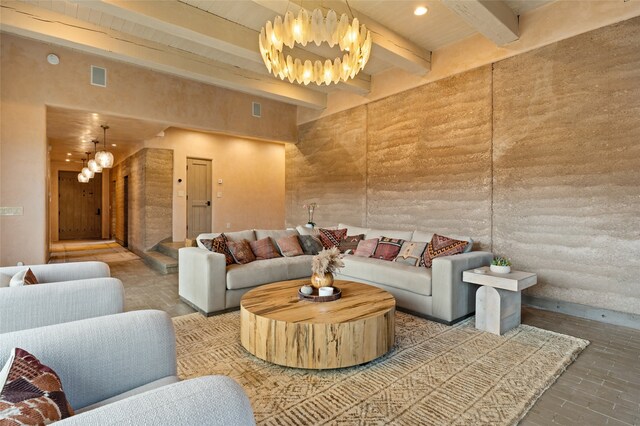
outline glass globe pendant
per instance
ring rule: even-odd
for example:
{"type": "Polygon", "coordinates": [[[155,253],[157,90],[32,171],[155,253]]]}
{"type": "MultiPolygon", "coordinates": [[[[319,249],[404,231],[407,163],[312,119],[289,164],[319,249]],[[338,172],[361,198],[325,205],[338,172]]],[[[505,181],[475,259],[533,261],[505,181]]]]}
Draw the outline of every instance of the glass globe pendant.
{"type": "Polygon", "coordinates": [[[88,183],[90,179],[90,178],[84,175],[83,172],[86,168],[84,163],[85,161],[86,160],[82,159],[83,164],[83,168],[81,172],[77,174],[78,181],[81,183],[88,183]]]}
{"type": "Polygon", "coordinates": [[[102,167],[95,159],[95,157],[97,153],[97,148],[96,148],[98,141],[94,139],[94,140],[91,141],[94,143],[94,159],[89,160],[87,165],[89,169],[95,173],[101,173],[103,168],[102,167]]]}
{"type": "Polygon", "coordinates": [[[104,135],[104,141],[105,147],[104,151],[100,151],[95,154],[95,159],[98,164],[104,169],[112,167],[114,163],[114,159],[113,154],[106,150],[107,143],[106,138],[106,130],[110,127],[105,125],[100,125],[103,129],[104,135]]]}
{"type": "MultiPolygon", "coordinates": [[[[83,167],[82,171],[81,170],[82,175],[86,177],[88,179],[90,179],[94,177],[95,173],[91,170],[88,167],[83,167]]],[[[87,156],[88,159],[89,157],[89,152],[86,152],[87,156]]],[[[84,159],[83,161],[83,166],[84,166],[84,159]]]]}

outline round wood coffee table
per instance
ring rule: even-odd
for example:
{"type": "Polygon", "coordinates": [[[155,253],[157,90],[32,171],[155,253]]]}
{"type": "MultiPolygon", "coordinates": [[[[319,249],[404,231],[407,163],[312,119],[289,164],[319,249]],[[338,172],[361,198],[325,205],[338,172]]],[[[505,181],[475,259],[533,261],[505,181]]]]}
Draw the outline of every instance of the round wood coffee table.
{"type": "Polygon", "coordinates": [[[302,285],[310,283],[308,279],[271,283],[248,291],[242,298],[240,324],[241,342],[245,349],[257,357],[269,362],[290,367],[317,369],[341,368],[365,363],[379,357],[389,351],[394,344],[395,332],[395,299],[389,292],[373,286],[349,281],[336,280],[334,285],[342,290],[342,297],[336,301],[318,303],[298,299],[298,290],[302,285]]]}

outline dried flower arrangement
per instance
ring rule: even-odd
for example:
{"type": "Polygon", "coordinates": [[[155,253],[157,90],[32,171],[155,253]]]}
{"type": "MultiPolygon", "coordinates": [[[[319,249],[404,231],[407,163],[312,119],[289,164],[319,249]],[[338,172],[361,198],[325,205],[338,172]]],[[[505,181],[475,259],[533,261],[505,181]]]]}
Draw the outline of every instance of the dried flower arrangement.
{"type": "Polygon", "coordinates": [[[314,256],[312,264],[312,273],[321,276],[323,276],[328,273],[332,274],[336,272],[341,268],[345,266],[340,252],[336,246],[329,249],[323,249],[318,255],[314,256]]]}

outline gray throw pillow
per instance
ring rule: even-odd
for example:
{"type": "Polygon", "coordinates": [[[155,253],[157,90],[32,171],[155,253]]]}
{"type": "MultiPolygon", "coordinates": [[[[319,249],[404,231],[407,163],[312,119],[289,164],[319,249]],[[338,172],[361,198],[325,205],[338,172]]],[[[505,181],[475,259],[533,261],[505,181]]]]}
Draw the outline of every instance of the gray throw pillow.
{"type": "Polygon", "coordinates": [[[298,237],[301,246],[305,255],[317,255],[323,248],[322,244],[319,239],[313,236],[309,235],[299,235],[298,237]]]}

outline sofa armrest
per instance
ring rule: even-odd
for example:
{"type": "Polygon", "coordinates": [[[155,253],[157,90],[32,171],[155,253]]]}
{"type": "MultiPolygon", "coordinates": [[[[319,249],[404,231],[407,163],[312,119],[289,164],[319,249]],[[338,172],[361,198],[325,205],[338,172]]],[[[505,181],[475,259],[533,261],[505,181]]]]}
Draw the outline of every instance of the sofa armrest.
{"type": "Polygon", "coordinates": [[[493,257],[491,252],[473,251],[456,255],[439,257],[432,260],[432,302],[433,316],[451,322],[475,311],[475,293],[477,286],[462,281],[462,271],[490,264],[493,257]]]}
{"type": "Polygon", "coordinates": [[[179,248],[179,295],[205,313],[209,313],[224,310],[226,306],[226,260],[223,254],[212,252],[208,250],[195,247],[179,248]]]}
{"type": "Polygon", "coordinates": [[[30,268],[40,283],[45,283],[69,281],[94,278],[110,277],[110,268],[105,262],[91,261],[85,262],[74,262],[54,264],[46,264],[4,267],[0,268],[0,273],[12,276],[18,272],[25,269],[30,268]]]}
{"type": "Polygon", "coordinates": [[[43,363],[58,373],[69,401],[75,410],[115,396],[165,377],[177,375],[175,334],[172,321],[164,311],[135,311],[8,333],[0,335],[0,365],[5,365],[12,348],[19,347],[33,354],[43,363]]]}
{"type": "Polygon", "coordinates": [[[0,334],[15,331],[124,312],[124,290],[121,281],[115,278],[95,278],[91,279],[14,287],[0,288],[0,334]]]}
{"type": "Polygon", "coordinates": [[[224,376],[205,376],[169,385],[133,396],[60,421],[59,424],[68,426],[75,425],[89,426],[116,425],[158,425],[177,426],[210,425],[231,426],[256,425],[249,400],[241,387],[231,378],[224,376]]]}

